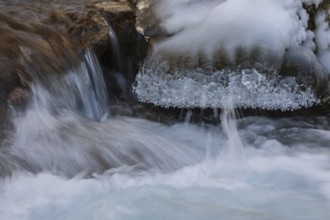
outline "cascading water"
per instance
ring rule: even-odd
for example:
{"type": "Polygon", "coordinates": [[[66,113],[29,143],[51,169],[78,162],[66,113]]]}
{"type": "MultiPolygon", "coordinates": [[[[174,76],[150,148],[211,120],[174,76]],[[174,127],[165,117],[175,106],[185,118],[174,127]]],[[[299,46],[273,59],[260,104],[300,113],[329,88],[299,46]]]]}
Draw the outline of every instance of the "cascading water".
{"type": "Polygon", "coordinates": [[[231,96],[229,96],[226,101],[226,107],[225,107],[221,116],[221,122],[223,131],[226,136],[227,136],[228,140],[228,152],[226,156],[225,154],[226,159],[229,163],[229,166],[233,168],[237,167],[240,171],[243,167],[244,160],[243,145],[241,139],[240,139],[236,125],[236,117],[231,96]]]}
{"type": "Polygon", "coordinates": [[[84,60],[78,68],[70,71],[65,76],[58,76],[46,81],[51,83],[47,86],[37,82],[31,87],[33,96],[31,104],[24,114],[14,119],[15,133],[10,140],[11,144],[0,151],[5,159],[1,163],[5,171],[26,170],[34,172],[48,171],[69,176],[74,176],[81,172],[90,175],[94,172],[102,172],[107,169],[125,166],[135,166],[146,169],[159,169],[167,172],[182,166],[192,164],[199,160],[198,147],[194,146],[188,147],[184,145],[182,141],[172,141],[171,138],[166,138],[166,134],[160,135],[152,129],[163,129],[155,124],[134,119],[124,118],[119,119],[115,118],[108,119],[109,110],[107,94],[102,74],[97,61],[93,54],[88,49],[84,56],[84,60]],[[153,138],[147,139],[140,139],[140,137],[147,134],[153,138]],[[165,149],[161,143],[168,145],[165,149]]]}
{"type": "Polygon", "coordinates": [[[177,123],[171,126],[162,125],[141,119],[126,118],[115,116],[102,122],[96,122],[70,111],[60,114],[32,109],[24,116],[16,121],[17,130],[14,136],[14,143],[6,149],[1,149],[2,162],[9,159],[12,164],[20,164],[20,169],[13,170],[13,177],[0,180],[0,215],[2,219],[20,220],[25,219],[71,219],[153,219],[157,218],[176,219],[313,219],[325,220],[329,219],[330,197],[330,180],[329,119],[325,117],[313,118],[287,118],[274,120],[262,117],[246,117],[235,120],[233,110],[227,108],[221,116],[222,127],[210,125],[206,127],[184,123],[177,123]],[[23,170],[38,172],[34,174],[23,170]],[[82,178],[88,174],[89,178],[82,178]]]}
{"type": "MultiPolygon", "coordinates": [[[[86,50],[79,65],[71,68],[65,74],[55,75],[50,74],[43,78],[33,80],[28,108],[13,113],[13,129],[0,147],[0,220],[41,220],[144,219],[221,219],[226,220],[235,219],[275,220],[279,219],[302,220],[330,220],[330,121],[328,116],[279,118],[273,119],[261,116],[236,118],[235,108],[238,99],[251,104],[255,95],[271,90],[277,99],[267,102],[266,97],[258,96],[256,103],[263,103],[264,107],[286,109],[298,107],[303,103],[310,104],[315,101],[309,90],[287,96],[287,92],[298,91],[293,78],[278,78],[282,83],[278,89],[269,87],[276,84],[272,78],[252,69],[243,69],[241,76],[228,74],[224,79],[220,72],[211,76],[209,84],[199,90],[191,86],[192,79],[171,81],[176,75],[161,75],[163,82],[153,81],[155,87],[165,82],[170,88],[177,87],[182,92],[163,100],[158,95],[154,95],[155,101],[166,103],[182,103],[187,106],[184,99],[187,95],[193,95],[195,104],[189,101],[189,106],[207,106],[217,98],[221,101],[222,111],[219,124],[189,124],[189,114],[185,123],[177,122],[168,125],[149,121],[142,118],[123,117],[109,113],[109,101],[101,70],[96,58],[91,51],[86,50]],[[219,97],[206,88],[215,80],[212,88],[217,89],[217,77],[228,84],[225,95],[219,97]],[[247,95],[245,90],[235,90],[237,82],[253,93],[247,95]]],[[[206,13],[211,1],[204,0],[206,7],[195,8],[206,13]]],[[[146,94],[152,94],[148,87],[136,87],[146,94]]],[[[138,86],[146,80],[139,73],[138,86]]],[[[178,2],[197,2],[196,1],[171,1],[174,6],[178,2]]],[[[165,90],[162,95],[171,94],[171,90],[165,90]]],[[[224,1],[212,1],[214,6],[224,1]]],[[[228,0],[228,2],[243,2],[238,0],[228,0]]],[[[202,72],[201,82],[206,79],[202,72]]],[[[188,23],[197,21],[183,19],[188,23]]],[[[319,37],[326,32],[320,30],[319,37]]],[[[194,76],[198,78],[200,74],[196,72],[194,76]]]]}
{"type": "Polygon", "coordinates": [[[104,82],[101,69],[95,56],[90,50],[86,50],[82,61],[78,68],[75,68],[68,72],[64,77],[56,75],[52,76],[43,83],[36,83],[32,85],[32,89],[33,99],[31,108],[36,109],[41,111],[58,112],[65,109],[73,111],[80,112],[84,115],[94,120],[99,121],[106,119],[109,113],[108,97],[105,82],[104,82]]]}

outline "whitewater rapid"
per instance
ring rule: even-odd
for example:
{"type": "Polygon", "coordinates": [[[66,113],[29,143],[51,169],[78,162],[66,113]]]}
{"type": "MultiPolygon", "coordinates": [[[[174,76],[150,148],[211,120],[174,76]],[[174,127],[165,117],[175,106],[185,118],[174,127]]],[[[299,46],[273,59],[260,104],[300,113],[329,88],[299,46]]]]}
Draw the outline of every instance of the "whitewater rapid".
{"type": "MultiPolygon", "coordinates": [[[[305,117],[269,118],[262,116],[238,117],[233,109],[237,106],[287,110],[311,106],[319,101],[311,89],[297,85],[294,77],[285,78],[255,69],[243,69],[238,72],[217,71],[214,75],[206,75],[197,70],[184,72],[188,77],[168,74],[164,76],[162,66],[157,66],[155,72],[148,66],[142,66],[134,88],[137,94],[143,94],[158,104],[166,106],[193,107],[223,107],[221,115],[213,124],[173,121],[166,124],[141,118],[128,117],[112,114],[109,110],[111,104],[103,77],[101,68],[92,52],[87,50],[78,66],[70,67],[66,74],[50,75],[41,79],[31,77],[29,104],[23,109],[12,109],[12,127],[0,148],[0,220],[43,220],[142,219],[210,219],[275,220],[279,219],[302,220],[330,220],[330,116],[308,117],[308,111],[305,117]],[[167,90],[163,91],[162,85],[167,85],[167,90]],[[229,86],[224,88],[221,83],[229,86]]],[[[286,6],[285,1],[264,1],[274,4],[285,18],[292,18],[297,8],[302,10],[301,1],[291,0],[287,11],[280,6],[286,6]]],[[[297,24],[299,31],[306,21],[303,13],[297,24]]],[[[321,20],[319,36],[327,33],[327,28],[323,28],[321,20]]],[[[245,15],[251,15],[259,0],[255,0],[252,9],[245,15]]],[[[301,32],[297,32],[294,39],[299,41],[301,32]]],[[[217,4],[216,10],[222,10],[222,5],[217,4]]],[[[211,8],[206,4],[206,13],[211,8]]],[[[252,41],[258,40],[251,36],[252,41]]],[[[165,3],[175,3],[169,0],[165,3]]],[[[305,1],[310,3],[319,1],[305,1]]],[[[225,1],[211,1],[217,3],[225,1]]]]}
{"type": "MultiPolygon", "coordinates": [[[[330,144],[329,121],[326,117],[311,118],[271,119],[263,117],[245,117],[237,121],[237,133],[233,130],[222,130],[236,127],[236,123],[231,121],[224,127],[213,125],[204,126],[182,123],[166,126],[141,119],[115,117],[99,125],[104,128],[119,120],[124,125],[142,129],[140,135],[135,134],[134,139],[153,145],[160,145],[164,150],[182,146],[172,146],[168,144],[184,143],[186,148],[199,148],[201,160],[187,166],[176,165],[177,169],[165,173],[158,169],[141,169],[133,165],[124,165],[102,172],[92,174],[89,178],[82,178],[86,173],[77,173],[73,179],[47,171],[34,174],[23,171],[15,172],[11,178],[0,179],[0,218],[6,220],[71,219],[225,219],[313,219],[324,220],[329,219],[330,197],[330,144]],[[143,133],[143,127],[152,125],[154,133],[165,137],[169,142],[163,142],[156,137],[143,133]],[[231,149],[237,147],[241,150],[241,155],[231,149]]],[[[124,136],[129,137],[134,134],[128,133],[124,136]]],[[[112,142],[111,138],[103,141],[112,142]]]]}

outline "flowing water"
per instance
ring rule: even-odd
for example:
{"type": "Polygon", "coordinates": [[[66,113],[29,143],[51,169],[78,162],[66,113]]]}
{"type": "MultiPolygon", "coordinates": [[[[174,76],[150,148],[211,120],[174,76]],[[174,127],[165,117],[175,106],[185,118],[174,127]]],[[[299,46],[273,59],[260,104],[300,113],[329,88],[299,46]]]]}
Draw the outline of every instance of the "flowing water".
{"type": "MultiPolygon", "coordinates": [[[[288,219],[293,220],[330,220],[330,116],[272,118],[261,116],[238,116],[234,106],[249,106],[276,109],[293,109],[318,103],[311,89],[300,90],[293,77],[283,78],[277,75],[272,77],[255,69],[245,69],[239,74],[218,70],[213,76],[196,71],[184,70],[183,78],[170,74],[163,76],[162,66],[151,69],[147,66],[141,67],[134,90],[148,100],[160,105],[193,106],[205,107],[209,106],[222,107],[221,115],[215,120],[222,122],[209,124],[205,123],[195,124],[189,123],[189,113],[185,122],[178,121],[165,124],[141,118],[125,117],[109,112],[111,103],[99,64],[92,52],[87,49],[78,66],[70,68],[66,74],[50,75],[48,79],[33,80],[29,103],[26,110],[12,108],[13,129],[0,145],[0,220],[89,220],[167,219],[268,220],[288,219]],[[218,76],[227,75],[225,84],[229,86],[224,88],[217,82],[218,76]],[[152,93],[164,84],[168,90],[160,94],[152,93]]],[[[174,32],[188,24],[187,34],[195,30],[194,24],[205,17],[197,15],[197,20],[178,22],[173,18],[166,23],[168,29],[174,32]]],[[[290,18],[293,5],[299,0],[290,0],[288,4],[283,1],[273,2],[268,11],[274,7],[283,14],[283,19],[290,18]]],[[[222,1],[205,0],[205,6],[199,11],[205,15],[209,9],[222,10],[223,3],[239,4],[242,0],[222,1]]],[[[115,56],[120,57],[117,39],[111,29],[109,33],[115,56]]],[[[176,1],[166,0],[168,4],[186,3],[196,11],[196,1],[176,1]]],[[[245,9],[249,12],[260,1],[252,1],[251,6],[245,9]]],[[[186,9],[180,6],[178,11],[173,11],[173,17],[186,9]]],[[[246,39],[257,40],[251,35],[246,39]]],[[[303,25],[293,20],[292,24],[303,25]]],[[[322,1],[302,1],[318,3],[322,1]]]]}
{"type": "Polygon", "coordinates": [[[108,115],[104,109],[108,104],[103,100],[102,77],[98,71],[98,64],[87,51],[84,62],[78,68],[68,73],[64,78],[60,78],[50,96],[49,89],[39,84],[34,85],[34,96],[30,106],[26,113],[17,115],[15,121],[16,131],[6,145],[2,147],[0,152],[2,169],[11,171],[11,176],[0,179],[0,215],[3,220],[45,219],[181,219],[329,219],[330,197],[330,122],[328,117],[302,118],[297,117],[272,119],[260,116],[237,118],[231,107],[232,100],[227,98],[227,106],[221,115],[221,125],[196,125],[187,123],[178,123],[166,125],[141,119],[108,115]],[[55,93],[65,90],[65,94],[71,94],[71,99],[65,99],[55,93]],[[76,78],[78,72],[87,78],[82,82],[76,78]],[[99,102],[94,103],[95,96],[99,102]],[[90,108],[85,102],[91,103],[90,108]],[[84,88],[84,93],[78,88],[84,88]]]}

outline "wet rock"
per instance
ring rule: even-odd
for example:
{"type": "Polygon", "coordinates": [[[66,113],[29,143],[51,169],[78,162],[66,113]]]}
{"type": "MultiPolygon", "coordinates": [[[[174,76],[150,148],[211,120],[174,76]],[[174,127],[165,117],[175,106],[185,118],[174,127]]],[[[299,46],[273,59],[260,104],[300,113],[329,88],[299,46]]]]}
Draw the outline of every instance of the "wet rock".
{"type": "MultiPolygon", "coordinates": [[[[92,1],[83,0],[78,2],[71,0],[67,1],[61,0],[37,0],[32,3],[29,1],[16,1],[6,2],[0,6],[1,12],[0,16],[1,20],[0,26],[2,35],[0,41],[0,57],[4,60],[0,65],[7,66],[8,63],[13,63],[7,69],[6,74],[2,74],[3,78],[10,79],[10,87],[21,86],[17,82],[21,76],[18,70],[26,71],[19,61],[34,63],[38,63],[38,72],[63,72],[63,66],[69,66],[75,63],[77,59],[76,52],[90,46],[100,59],[109,48],[109,27],[112,26],[120,40],[120,45],[123,49],[125,54],[133,60],[137,58],[137,41],[139,37],[135,29],[135,11],[134,9],[135,1],[92,1]]],[[[10,94],[9,90],[6,95],[10,94]]]]}
{"type": "Polygon", "coordinates": [[[319,4],[321,5],[309,4],[303,4],[303,6],[307,12],[309,17],[308,24],[308,29],[313,31],[316,29],[315,20],[316,15],[319,11],[323,11],[327,12],[327,16],[329,23],[330,21],[330,1],[324,1],[319,4]]]}
{"type": "Polygon", "coordinates": [[[109,37],[110,47],[114,49],[106,51],[101,58],[102,64],[112,73],[106,74],[106,79],[109,83],[108,84],[115,96],[127,99],[127,98],[131,97],[131,84],[134,82],[135,76],[140,66],[146,55],[147,48],[147,44],[143,36],[136,31],[135,24],[135,1],[122,1],[110,2],[100,2],[89,7],[99,11],[106,20],[109,25],[110,23],[111,29],[109,32],[109,37]]]}
{"type": "Polygon", "coordinates": [[[0,87],[0,92],[2,99],[7,100],[10,93],[17,87],[28,88],[30,80],[35,79],[42,80],[48,74],[57,73],[62,73],[68,68],[75,64],[77,59],[74,49],[71,45],[67,32],[62,29],[52,29],[45,25],[40,23],[33,23],[24,22],[20,18],[14,19],[8,15],[0,13],[0,32],[2,33],[0,37],[0,56],[1,58],[0,65],[2,72],[0,75],[1,82],[0,87]]]}
{"type": "Polygon", "coordinates": [[[147,39],[160,35],[166,35],[166,31],[161,28],[160,26],[160,22],[159,18],[155,15],[155,7],[159,1],[160,0],[137,0],[137,4],[136,5],[137,9],[136,14],[137,18],[136,21],[136,25],[137,31],[143,35],[147,39]]]}
{"type": "Polygon", "coordinates": [[[9,105],[13,106],[14,108],[18,109],[22,107],[27,105],[30,97],[29,96],[29,90],[28,92],[26,88],[19,87],[15,87],[11,92],[8,97],[8,101],[9,105]]]}
{"type": "MultiPolygon", "coordinates": [[[[98,12],[94,10],[86,10],[88,11],[76,12],[69,12],[64,14],[71,20],[66,24],[71,24],[68,28],[71,39],[75,46],[79,50],[88,47],[92,48],[98,56],[102,55],[109,46],[108,42],[108,38],[107,34],[109,29],[109,25],[103,16],[98,12]]],[[[51,20],[50,25],[52,25],[55,23],[51,20]]]]}
{"type": "Polygon", "coordinates": [[[106,20],[108,24],[112,27],[116,34],[120,42],[120,45],[127,54],[131,53],[132,48],[134,48],[134,44],[136,43],[137,33],[135,30],[135,11],[128,2],[101,2],[94,5],[90,7],[97,9],[100,13],[106,20]]]}
{"type": "MultiPolygon", "coordinates": [[[[8,137],[8,130],[9,132],[12,128],[12,125],[10,119],[10,111],[8,107],[5,103],[1,103],[0,101],[0,146],[1,148],[4,144],[4,140],[8,137]]],[[[1,175],[1,169],[0,171],[0,177],[1,175]]],[[[1,163],[0,165],[1,167],[1,163]]]]}
{"type": "Polygon", "coordinates": [[[286,52],[284,57],[284,61],[281,69],[280,74],[284,76],[295,76],[297,83],[300,84],[301,88],[308,87],[316,88],[316,92],[321,97],[328,92],[328,76],[326,70],[323,65],[319,63],[318,59],[314,53],[309,49],[305,47],[301,46],[302,47],[295,47],[289,48],[286,52]]]}
{"type": "MultiPolygon", "coordinates": [[[[184,37],[174,44],[171,38],[175,39],[176,33],[167,33],[162,27],[167,20],[160,17],[162,13],[157,14],[157,10],[156,5],[161,4],[161,1],[139,0],[137,4],[137,25],[138,31],[144,35],[149,40],[150,44],[148,51],[148,60],[155,61],[159,64],[163,63],[167,65],[164,72],[171,76],[177,74],[183,76],[185,71],[195,70],[202,73],[206,77],[218,70],[228,70],[255,69],[259,72],[270,73],[277,77],[278,71],[284,76],[295,76],[302,92],[308,87],[312,87],[313,93],[315,88],[317,97],[322,99],[329,94],[329,81],[326,69],[318,56],[320,51],[316,44],[315,39],[314,32],[317,27],[315,23],[315,19],[318,12],[323,11],[330,12],[330,5],[329,1],[324,1],[319,5],[312,4],[309,0],[304,6],[309,17],[308,30],[308,39],[300,44],[312,47],[314,51],[306,49],[302,46],[298,48],[288,48],[283,58],[284,47],[278,55],[273,50],[267,51],[267,47],[243,48],[238,47],[231,48],[233,51],[227,51],[223,48],[220,48],[210,55],[206,55],[196,49],[191,52],[185,49],[174,52],[176,46],[185,48],[179,43],[184,41],[184,37]],[[165,38],[165,44],[161,43],[165,38]]],[[[307,19],[307,15],[300,18],[303,20],[307,19]]],[[[328,19],[330,23],[330,13],[328,13],[328,19]]],[[[184,35],[187,39],[191,36],[184,35]]],[[[162,68],[157,68],[160,73],[162,68]]],[[[170,24],[174,20],[168,20],[170,24]]],[[[191,45],[192,49],[197,46],[191,45]]],[[[171,18],[171,13],[167,15],[171,18]]],[[[244,35],[241,40],[244,41],[244,35]]]]}
{"type": "MultiPolygon", "coordinates": [[[[140,48],[137,42],[142,39],[135,29],[135,1],[106,1],[98,0],[94,1],[84,0],[77,1],[71,0],[38,0],[32,1],[0,1],[0,8],[0,91],[0,103],[3,103],[3,108],[6,113],[9,105],[11,105],[18,109],[24,109],[29,99],[29,93],[31,82],[37,80],[47,84],[49,80],[49,75],[56,74],[64,74],[79,64],[79,52],[91,47],[108,70],[109,75],[113,74],[111,64],[111,50],[109,35],[109,29],[111,25],[118,36],[127,66],[124,71],[129,72],[129,77],[134,78],[140,61],[144,57],[138,52],[140,48]]],[[[0,117],[0,123],[8,117],[0,117]]]]}

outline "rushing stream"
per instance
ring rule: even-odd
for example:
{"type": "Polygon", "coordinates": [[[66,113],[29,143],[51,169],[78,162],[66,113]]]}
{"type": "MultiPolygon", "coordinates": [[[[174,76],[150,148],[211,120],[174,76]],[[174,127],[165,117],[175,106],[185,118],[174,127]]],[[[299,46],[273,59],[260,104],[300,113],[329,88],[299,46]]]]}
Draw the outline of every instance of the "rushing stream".
{"type": "Polygon", "coordinates": [[[44,219],[168,219],[302,219],[329,219],[330,197],[330,123],[328,117],[304,118],[299,117],[272,119],[260,116],[235,119],[235,112],[230,108],[232,100],[228,97],[227,106],[221,116],[221,125],[196,125],[187,123],[176,123],[172,125],[165,125],[143,119],[115,116],[107,117],[107,113],[99,110],[108,102],[97,102],[96,106],[87,107],[99,93],[99,101],[103,100],[102,77],[98,71],[98,65],[88,51],[85,60],[76,71],[72,71],[53,88],[52,95],[41,84],[35,85],[33,101],[25,114],[19,114],[15,120],[16,131],[9,143],[1,149],[2,167],[12,172],[11,177],[0,180],[0,215],[3,220],[44,219]],[[72,95],[71,99],[64,100],[59,94],[68,88],[78,88],[67,93],[72,95]],[[79,81],[75,77],[78,72],[87,74],[84,81],[79,81]],[[92,80],[101,84],[92,85],[92,80]],[[80,103],[79,114],[76,103],[80,103]],[[84,88],[84,94],[79,88],[84,88]]]}
{"type": "MultiPolygon", "coordinates": [[[[329,115],[315,116],[298,116],[272,118],[264,116],[241,116],[234,110],[236,106],[286,110],[310,106],[318,102],[313,89],[297,85],[295,77],[270,76],[254,68],[244,69],[240,73],[217,70],[215,74],[206,75],[203,69],[175,69],[173,74],[170,70],[163,72],[163,66],[149,66],[148,62],[141,68],[133,89],[141,100],[164,106],[195,107],[222,107],[214,123],[190,123],[188,112],[185,122],[179,120],[166,123],[148,120],[143,117],[130,117],[110,112],[112,101],[109,97],[100,65],[92,51],[86,50],[77,65],[66,69],[66,74],[51,74],[31,80],[29,101],[26,108],[18,109],[13,106],[11,110],[12,128],[1,143],[0,150],[0,220],[130,220],[166,219],[188,220],[330,220],[330,119],[329,115]],[[226,88],[212,81],[222,74],[229,74],[225,80],[226,88]]],[[[238,0],[216,1],[206,0],[196,19],[188,22],[178,15],[186,8],[173,7],[180,2],[184,5],[188,2],[188,10],[196,11],[196,1],[175,1],[167,0],[164,4],[181,10],[171,12],[174,17],[168,17],[164,10],[163,17],[170,19],[164,24],[168,30],[180,34],[157,45],[158,51],[171,46],[196,30],[193,26],[204,22],[206,30],[219,9],[223,10],[225,5],[229,11],[244,1],[238,0]],[[205,22],[203,16],[213,9],[210,17],[205,22]],[[185,31],[178,31],[186,27],[185,31]]],[[[264,16],[274,7],[284,16],[279,19],[285,22],[298,7],[301,18],[298,23],[293,21],[290,25],[306,28],[300,0],[277,1],[255,1],[245,7],[247,15],[252,23],[261,20],[250,15],[257,12],[264,16]],[[266,10],[257,9],[256,4],[262,2],[266,10]]],[[[120,58],[118,44],[114,31],[110,29],[110,45],[120,58]]],[[[271,13],[267,20],[254,30],[257,34],[263,33],[263,25],[276,24],[271,13]]],[[[253,35],[247,35],[245,44],[261,40],[253,35]]],[[[324,64],[330,50],[324,48],[324,55],[318,55],[324,64]]],[[[208,39],[201,39],[196,46],[203,46],[208,39]]],[[[272,37],[261,42],[266,44],[277,39],[272,37]]],[[[270,49],[285,50],[274,43],[270,49]]],[[[190,42],[184,42],[180,49],[184,50],[190,42]]],[[[297,39],[302,36],[295,32],[290,33],[297,39]]],[[[303,0],[304,4],[321,1],[303,0]]],[[[231,35],[224,34],[224,38],[231,39],[231,35]]],[[[321,32],[327,37],[328,29],[321,32]]],[[[284,35],[283,40],[293,37],[284,35]]]]}

